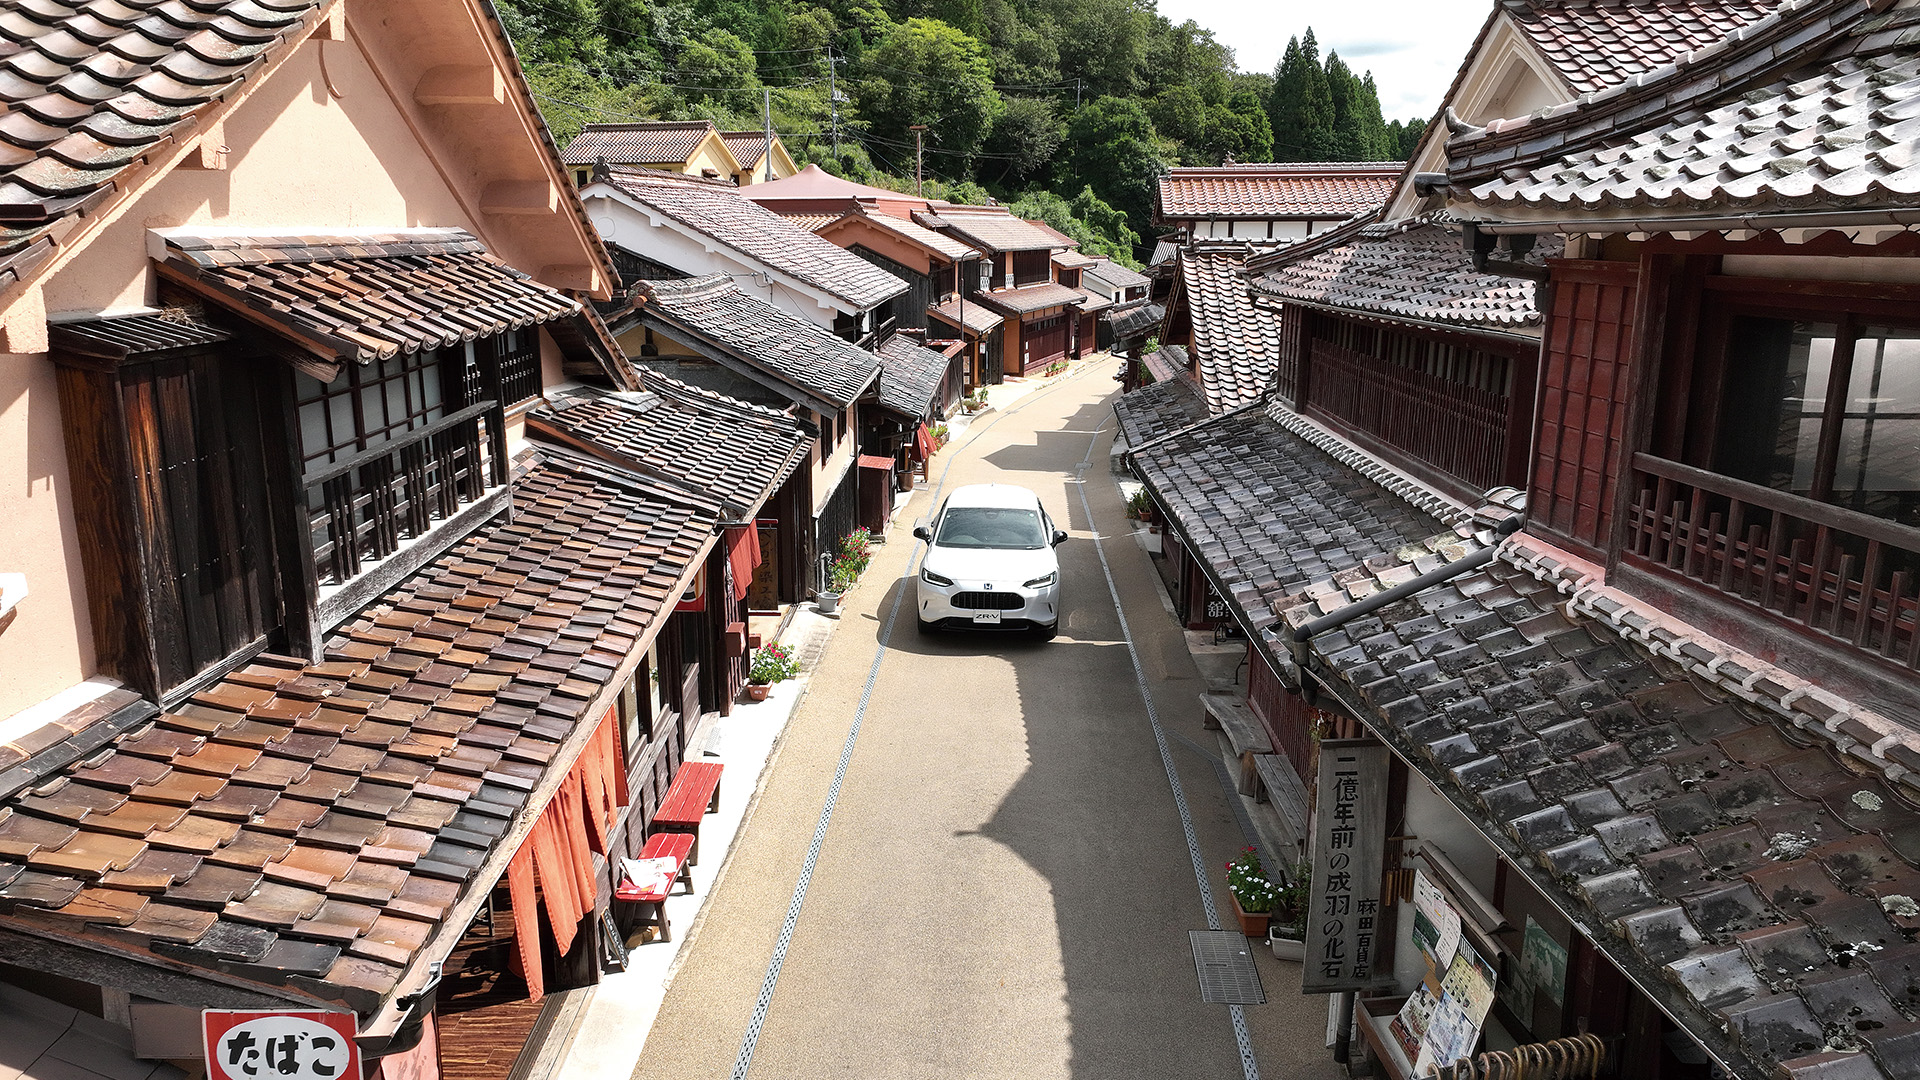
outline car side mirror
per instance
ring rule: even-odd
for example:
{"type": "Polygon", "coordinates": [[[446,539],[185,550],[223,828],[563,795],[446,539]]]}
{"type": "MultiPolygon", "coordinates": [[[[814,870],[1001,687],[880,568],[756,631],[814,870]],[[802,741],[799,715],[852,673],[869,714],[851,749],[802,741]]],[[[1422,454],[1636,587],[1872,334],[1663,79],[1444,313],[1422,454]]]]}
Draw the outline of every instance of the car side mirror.
{"type": "Polygon", "coordinates": [[[915,525],[912,535],[916,538],[931,543],[932,539],[932,534],[930,528],[926,525],[915,525]]]}
{"type": "Polygon", "coordinates": [[[1052,546],[1057,546],[1065,542],[1068,538],[1067,532],[1060,530],[1055,530],[1052,536],[1051,543],[1052,546]]]}

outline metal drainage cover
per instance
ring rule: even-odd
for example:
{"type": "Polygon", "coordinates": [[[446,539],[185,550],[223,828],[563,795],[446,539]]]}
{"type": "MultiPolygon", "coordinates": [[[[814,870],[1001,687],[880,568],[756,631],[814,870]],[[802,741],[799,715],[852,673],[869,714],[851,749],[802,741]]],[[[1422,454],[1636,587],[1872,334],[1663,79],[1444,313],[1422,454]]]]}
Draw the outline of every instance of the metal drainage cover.
{"type": "Polygon", "coordinates": [[[1204,1002],[1241,1005],[1264,1004],[1267,1000],[1258,975],[1248,938],[1239,932],[1230,930],[1216,931],[1189,931],[1196,970],[1204,1002]]]}

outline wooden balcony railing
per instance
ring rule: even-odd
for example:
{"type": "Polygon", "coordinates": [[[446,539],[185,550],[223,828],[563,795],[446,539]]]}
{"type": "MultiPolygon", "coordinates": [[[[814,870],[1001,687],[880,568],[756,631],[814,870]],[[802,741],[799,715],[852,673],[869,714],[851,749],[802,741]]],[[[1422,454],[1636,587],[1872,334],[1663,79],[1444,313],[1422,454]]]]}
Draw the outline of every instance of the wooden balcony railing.
{"type": "Polygon", "coordinates": [[[1645,454],[1632,457],[1638,496],[1629,516],[1625,558],[1653,565],[1909,669],[1920,668],[1920,530],[1645,454]]]}
{"type": "Polygon", "coordinates": [[[1462,385],[1404,365],[1389,362],[1321,340],[1311,342],[1310,405],[1436,469],[1481,490],[1501,485],[1507,461],[1511,403],[1506,395],[1462,385]]]}
{"type": "Polygon", "coordinates": [[[496,402],[485,401],[452,413],[429,425],[307,474],[303,479],[313,536],[314,557],[321,586],[339,586],[396,553],[406,542],[419,537],[507,481],[507,465],[500,411],[496,402]]]}

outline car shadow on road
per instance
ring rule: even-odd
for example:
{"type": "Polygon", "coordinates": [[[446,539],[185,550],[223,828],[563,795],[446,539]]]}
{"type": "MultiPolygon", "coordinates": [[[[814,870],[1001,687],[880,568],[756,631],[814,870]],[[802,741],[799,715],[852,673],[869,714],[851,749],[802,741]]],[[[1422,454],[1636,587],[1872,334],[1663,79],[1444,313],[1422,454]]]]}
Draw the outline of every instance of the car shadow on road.
{"type": "MultiPolygon", "coordinates": [[[[897,596],[901,603],[886,645],[916,655],[992,655],[1014,666],[1029,765],[986,821],[974,830],[956,830],[1001,844],[1046,879],[1058,941],[1035,942],[1034,964],[1046,965],[1057,947],[1070,1032],[1069,1075],[1087,1080],[1124,1076],[1207,1077],[1239,1075],[1239,1060],[1224,1009],[1200,1003],[1186,930],[1204,928],[1185,839],[1171,805],[1166,776],[1142,710],[1134,671],[1112,607],[1096,594],[1099,566],[1089,544],[1071,555],[1078,567],[1062,567],[1080,583],[1086,608],[1070,610],[1057,639],[1045,642],[1025,633],[963,631],[920,636],[913,621],[911,578],[897,579],[879,609],[883,618],[897,596]]],[[[1229,850],[1238,826],[1196,786],[1188,790],[1206,848],[1229,850]]],[[[1155,698],[1187,699],[1204,688],[1199,677],[1165,679],[1155,698]]]]}

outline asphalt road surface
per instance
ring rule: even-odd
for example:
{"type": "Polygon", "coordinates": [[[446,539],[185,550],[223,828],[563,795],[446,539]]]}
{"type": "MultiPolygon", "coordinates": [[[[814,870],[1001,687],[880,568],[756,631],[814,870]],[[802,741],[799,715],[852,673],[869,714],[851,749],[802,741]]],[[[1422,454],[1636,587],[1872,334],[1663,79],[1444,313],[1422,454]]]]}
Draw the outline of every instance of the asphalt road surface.
{"type": "MultiPolygon", "coordinates": [[[[1208,926],[1179,814],[1092,537],[1100,533],[1183,789],[1221,919],[1231,927],[1222,866],[1245,842],[1213,763],[1179,738],[1213,747],[1215,735],[1201,728],[1195,696],[1205,688],[1158,593],[1149,559],[1132,539],[1106,455],[1113,435],[1111,363],[1103,360],[1052,380],[999,412],[987,413],[934,460],[933,490],[919,492],[854,592],[763,782],[759,797],[698,923],[634,1075],[663,1080],[744,1076],[769,1078],[1230,1078],[1247,1076],[1227,1006],[1201,1002],[1187,932],[1208,926]],[[952,487],[995,480],[1033,488],[1072,539],[1060,547],[1066,615],[1056,641],[983,634],[921,638],[914,630],[911,577],[921,550],[909,530],[952,487]],[[769,969],[856,718],[860,724],[771,996],[766,996],[769,969]],[[1092,521],[1079,496],[1082,462],[1092,521]]],[[[1336,1077],[1325,1043],[1326,998],[1298,995],[1298,968],[1255,949],[1269,1002],[1243,1010],[1259,1076],[1289,1078],[1336,1077]]]]}

